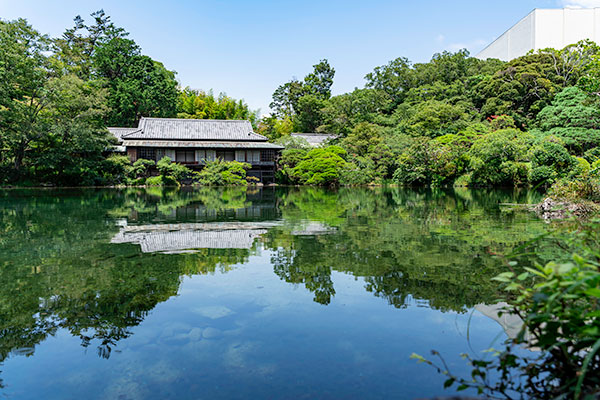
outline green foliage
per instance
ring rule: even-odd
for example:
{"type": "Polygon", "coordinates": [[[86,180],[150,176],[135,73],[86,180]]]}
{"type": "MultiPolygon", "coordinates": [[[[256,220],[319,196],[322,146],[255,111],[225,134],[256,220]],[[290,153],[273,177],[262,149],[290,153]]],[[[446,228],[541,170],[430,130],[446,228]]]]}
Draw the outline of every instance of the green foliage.
{"type": "Polygon", "coordinates": [[[132,166],[131,173],[132,177],[136,178],[143,177],[147,177],[149,173],[151,168],[157,164],[152,160],[143,159],[139,159],[134,162],[132,166]]]}
{"type": "Polygon", "coordinates": [[[414,139],[412,143],[400,156],[398,162],[398,167],[393,175],[393,180],[399,184],[408,185],[437,185],[452,184],[454,180],[464,173],[468,163],[463,143],[457,141],[449,144],[443,144],[438,141],[423,137],[419,137],[414,139]]]}
{"type": "Polygon", "coordinates": [[[248,181],[246,177],[246,172],[251,166],[250,164],[237,162],[238,161],[224,161],[217,159],[216,161],[208,162],[199,174],[198,179],[199,184],[207,186],[232,186],[247,185],[248,181]]]}
{"type": "Polygon", "coordinates": [[[312,132],[320,120],[320,110],[323,105],[322,101],[329,99],[331,96],[331,89],[335,72],[326,59],[313,66],[313,72],[310,73],[301,81],[294,79],[289,82],[279,86],[273,94],[273,100],[270,106],[276,116],[284,118],[288,117],[292,118],[297,116],[301,119],[297,122],[300,126],[310,130],[303,130],[303,132],[312,132]],[[301,101],[304,96],[309,96],[303,101],[301,101]],[[318,114],[311,117],[311,113],[318,114]]]}
{"type": "Polygon", "coordinates": [[[568,150],[577,155],[581,155],[586,151],[599,145],[600,141],[600,113],[597,100],[592,98],[582,90],[577,87],[568,87],[558,94],[550,105],[541,110],[537,117],[538,125],[547,135],[552,135],[561,138],[568,150]]]}
{"type": "Polygon", "coordinates": [[[586,200],[596,202],[600,202],[600,161],[598,160],[590,165],[585,159],[578,159],[575,167],[568,176],[558,181],[551,187],[550,192],[551,196],[561,201],[565,200],[577,203],[586,200]]]}
{"type": "Polygon", "coordinates": [[[396,116],[399,120],[398,128],[406,133],[415,136],[423,136],[432,137],[441,136],[447,134],[455,134],[460,131],[466,129],[471,117],[466,111],[465,106],[461,104],[453,105],[444,101],[432,100],[428,100],[411,106],[405,104],[399,107],[396,111],[396,116]]]}
{"type": "Polygon", "coordinates": [[[216,98],[211,90],[207,93],[199,90],[194,90],[187,87],[179,95],[177,106],[177,117],[194,119],[249,120],[254,123],[257,117],[257,112],[251,111],[246,103],[242,100],[237,101],[229,97],[225,93],[220,93],[216,98]]]}
{"type": "Polygon", "coordinates": [[[527,152],[533,141],[533,136],[515,129],[502,129],[486,135],[475,141],[469,151],[471,175],[471,180],[474,185],[489,186],[510,186],[526,184],[528,175],[527,152]]]}
{"type": "Polygon", "coordinates": [[[534,54],[521,57],[509,62],[503,70],[497,72],[493,75],[484,77],[474,88],[474,103],[479,108],[484,117],[503,114],[513,117],[519,127],[526,127],[529,121],[534,120],[537,114],[550,103],[554,94],[560,91],[565,83],[564,78],[557,74],[552,56],[548,54],[534,54]]]}
{"type": "Polygon", "coordinates": [[[178,185],[181,181],[186,179],[190,179],[196,174],[190,169],[184,165],[177,163],[172,162],[170,158],[165,156],[155,164],[164,182],[168,185],[174,184],[178,185]]]}
{"type": "Polygon", "coordinates": [[[130,161],[127,156],[115,155],[111,155],[104,160],[102,164],[103,178],[104,181],[109,184],[126,184],[128,181],[128,177],[131,173],[132,166],[130,161]]]}
{"type": "Polygon", "coordinates": [[[341,170],[345,167],[346,163],[345,159],[347,152],[339,146],[327,146],[329,147],[313,149],[309,151],[302,161],[301,161],[292,169],[293,179],[302,184],[313,185],[335,185],[339,183],[341,170]]]}
{"type": "Polygon", "coordinates": [[[510,263],[512,271],[500,273],[494,280],[503,284],[509,293],[510,305],[500,314],[514,314],[522,318],[523,325],[517,338],[507,340],[505,350],[490,349],[494,357],[486,359],[465,355],[473,367],[471,377],[465,378],[454,375],[440,356],[443,365],[437,365],[417,355],[412,357],[437,367],[438,371],[448,376],[445,387],[456,385],[458,391],[473,387],[480,394],[494,398],[577,399],[589,399],[597,397],[600,389],[600,338],[600,277],[598,248],[600,244],[600,221],[593,221],[585,224],[575,224],[575,230],[565,226],[553,234],[560,248],[573,252],[569,260],[561,257],[544,265],[537,265],[533,268],[516,269],[517,262],[510,263]],[[537,348],[534,352],[523,353],[522,346],[537,348]]]}
{"type": "Polygon", "coordinates": [[[117,36],[106,43],[101,44],[94,54],[93,59],[97,75],[103,79],[109,91],[108,104],[111,110],[107,120],[108,126],[134,126],[142,116],[153,117],[175,117],[178,94],[175,73],[166,69],[161,63],[141,54],[140,48],[134,41],[117,36]]]}
{"type": "Polygon", "coordinates": [[[294,169],[300,162],[306,158],[308,151],[306,148],[296,148],[293,147],[284,149],[279,160],[279,169],[277,172],[277,178],[279,182],[287,184],[291,184],[295,183],[294,169]]]}

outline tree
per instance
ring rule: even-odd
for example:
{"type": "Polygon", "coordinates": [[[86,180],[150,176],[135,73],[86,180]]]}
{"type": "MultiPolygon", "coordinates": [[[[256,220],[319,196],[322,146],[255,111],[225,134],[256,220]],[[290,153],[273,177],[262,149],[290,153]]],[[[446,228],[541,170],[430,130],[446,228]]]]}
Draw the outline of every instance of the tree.
{"type": "Polygon", "coordinates": [[[281,118],[287,116],[289,117],[295,114],[297,107],[298,101],[303,94],[303,83],[295,79],[278,87],[272,95],[273,100],[269,106],[273,111],[275,115],[281,118]]]}
{"type": "Polygon", "coordinates": [[[52,100],[44,111],[45,115],[47,133],[37,141],[36,148],[32,150],[29,158],[36,177],[42,181],[68,185],[91,185],[102,184],[101,178],[102,174],[100,170],[104,158],[102,154],[108,148],[112,138],[104,126],[103,119],[108,110],[106,104],[107,90],[99,87],[98,82],[90,81],[84,81],[73,74],[50,79],[47,84],[48,91],[52,93],[52,100]]]}
{"type": "Polygon", "coordinates": [[[325,101],[313,94],[307,94],[300,98],[297,105],[296,124],[297,127],[300,132],[316,132],[317,128],[323,123],[323,115],[322,110],[325,105],[325,101]]]}
{"type": "Polygon", "coordinates": [[[293,177],[300,183],[310,185],[336,185],[339,181],[341,170],[345,166],[346,162],[344,158],[347,154],[345,150],[338,146],[331,146],[324,148],[319,148],[309,151],[303,160],[299,162],[293,170],[293,177]]]}
{"type": "Polygon", "coordinates": [[[107,16],[102,9],[91,14],[94,21],[94,25],[86,25],[84,20],[79,15],[74,18],[74,27],[67,29],[60,38],[53,39],[52,43],[54,52],[52,59],[54,69],[61,73],[74,73],[80,78],[86,80],[91,79],[94,72],[94,67],[93,58],[98,48],[103,44],[115,38],[125,38],[128,34],[123,28],[117,27],[110,20],[110,16],[107,16]]]}
{"type": "Polygon", "coordinates": [[[526,163],[528,150],[533,142],[533,135],[515,129],[502,129],[483,136],[475,141],[469,151],[470,161],[470,168],[472,172],[472,183],[476,185],[489,186],[513,186],[526,184],[529,170],[526,163]]]}
{"type": "Polygon", "coordinates": [[[94,56],[94,62],[97,73],[104,81],[109,93],[108,103],[111,110],[107,118],[107,124],[114,126],[135,126],[141,117],[175,117],[178,96],[177,83],[174,72],[167,70],[161,63],[141,54],[139,46],[133,41],[125,38],[118,37],[112,39],[98,48],[94,56]]]}
{"type": "Polygon", "coordinates": [[[254,123],[257,117],[257,112],[251,111],[246,103],[242,100],[236,100],[229,97],[224,93],[220,93],[216,99],[212,91],[206,92],[199,90],[193,90],[188,87],[179,93],[177,108],[177,118],[204,119],[218,119],[227,120],[231,119],[242,120],[249,120],[254,123]]]}
{"type": "Polygon", "coordinates": [[[273,94],[273,101],[269,104],[276,117],[283,118],[288,117],[293,118],[302,113],[301,120],[297,123],[304,132],[312,132],[318,126],[309,114],[311,113],[318,112],[323,104],[320,102],[330,98],[335,71],[329,64],[327,60],[321,60],[319,63],[313,66],[313,72],[310,73],[301,81],[294,79],[278,87],[273,94]],[[311,96],[302,103],[299,101],[305,96],[311,96]],[[306,125],[312,129],[307,130],[306,125]]]}
{"type": "Polygon", "coordinates": [[[1,143],[8,148],[17,177],[21,174],[25,155],[31,148],[33,142],[43,137],[47,132],[47,122],[44,111],[51,100],[52,93],[46,85],[51,74],[49,61],[46,53],[49,48],[49,38],[40,34],[22,19],[13,21],[0,21],[0,127],[1,143]]]}
{"type": "Polygon", "coordinates": [[[568,87],[557,94],[552,103],[541,110],[537,117],[537,124],[547,137],[549,135],[561,138],[571,153],[581,155],[588,150],[600,145],[600,112],[597,99],[593,98],[581,89],[577,87],[568,87]]]}
{"type": "Polygon", "coordinates": [[[527,127],[533,122],[540,111],[551,102],[553,96],[561,90],[565,81],[563,77],[556,73],[552,56],[545,54],[536,54],[520,57],[507,64],[506,68],[481,80],[474,89],[474,103],[484,117],[506,114],[514,118],[519,127],[527,127]]]}
{"type": "Polygon", "coordinates": [[[331,67],[328,60],[324,59],[313,66],[313,71],[304,78],[304,95],[312,95],[321,100],[328,100],[331,96],[331,88],[335,74],[335,69],[331,67]]]}
{"type": "Polygon", "coordinates": [[[412,68],[412,64],[407,58],[401,57],[390,62],[386,65],[377,67],[370,73],[365,76],[367,82],[366,86],[369,88],[379,89],[389,95],[393,103],[397,105],[401,103],[404,99],[408,90],[414,86],[416,82],[416,78],[412,68]]]}

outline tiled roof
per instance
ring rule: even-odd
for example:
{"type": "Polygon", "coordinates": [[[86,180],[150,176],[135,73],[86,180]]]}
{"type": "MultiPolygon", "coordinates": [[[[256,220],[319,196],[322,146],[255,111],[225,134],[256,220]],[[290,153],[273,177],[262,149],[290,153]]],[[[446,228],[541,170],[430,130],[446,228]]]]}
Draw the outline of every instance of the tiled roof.
{"type": "Polygon", "coordinates": [[[214,120],[192,119],[148,118],[142,118],[139,123],[138,130],[129,134],[124,135],[123,139],[164,140],[195,140],[200,141],[205,140],[228,141],[267,141],[267,137],[254,133],[251,123],[245,120],[214,120]]]}
{"type": "Polygon", "coordinates": [[[157,147],[168,148],[172,147],[179,148],[200,148],[217,149],[221,148],[234,149],[282,149],[285,147],[267,142],[257,141],[197,141],[189,140],[185,141],[171,140],[131,140],[127,137],[124,141],[124,146],[135,147],[157,147]]]}
{"type": "Polygon", "coordinates": [[[109,132],[115,137],[116,137],[120,144],[122,141],[122,136],[129,134],[130,134],[139,130],[139,128],[132,128],[112,127],[108,127],[109,132]]]}
{"type": "Polygon", "coordinates": [[[291,136],[294,137],[298,137],[306,140],[311,146],[315,147],[320,145],[325,142],[336,138],[338,136],[330,134],[312,133],[292,133],[291,136]]]}

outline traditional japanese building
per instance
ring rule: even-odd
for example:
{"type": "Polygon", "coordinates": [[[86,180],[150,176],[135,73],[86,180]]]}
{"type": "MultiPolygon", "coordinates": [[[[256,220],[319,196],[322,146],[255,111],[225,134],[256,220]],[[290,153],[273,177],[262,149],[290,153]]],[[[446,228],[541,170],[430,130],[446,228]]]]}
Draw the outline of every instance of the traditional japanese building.
{"type": "Polygon", "coordinates": [[[252,166],[248,172],[248,176],[254,176],[264,183],[274,182],[275,163],[277,156],[284,147],[268,142],[267,137],[254,133],[250,121],[241,120],[171,119],[167,118],[141,118],[137,128],[107,128],[119,141],[118,150],[125,151],[132,162],[141,159],[157,161],[166,156],[175,162],[183,164],[194,169],[201,169],[205,163],[219,159],[226,161],[236,161],[248,163],[252,166]]]}

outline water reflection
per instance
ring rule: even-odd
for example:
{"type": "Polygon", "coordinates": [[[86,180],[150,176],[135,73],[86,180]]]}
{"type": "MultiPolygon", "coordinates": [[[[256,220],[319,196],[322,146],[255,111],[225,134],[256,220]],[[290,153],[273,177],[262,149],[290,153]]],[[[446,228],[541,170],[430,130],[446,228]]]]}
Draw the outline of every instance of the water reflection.
{"type": "MultiPolygon", "coordinates": [[[[506,254],[545,230],[545,225],[528,214],[500,208],[499,203],[536,202],[535,193],[457,190],[351,189],[329,190],[316,188],[204,189],[174,190],[151,189],[31,191],[0,191],[0,362],[12,356],[34,356],[36,346],[62,330],[79,339],[82,346],[95,348],[98,355],[107,360],[121,341],[129,337],[157,305],[179,294],[184,277],[227,272],[246,264],[251,257],[266,256],[275,275],[292,287],[300,286],[312,293],[314,302],[328,306],[336,297],[334,274],[344,274],[364,281],[363,289],[398,309],[414,306],[436,310],[462,312],[479,304],[489,304],[502,295],[490,280],[502,267],[495,255],[506,254]]],[[[547,248],[540,254],[552,257],[547,248]]]]}

